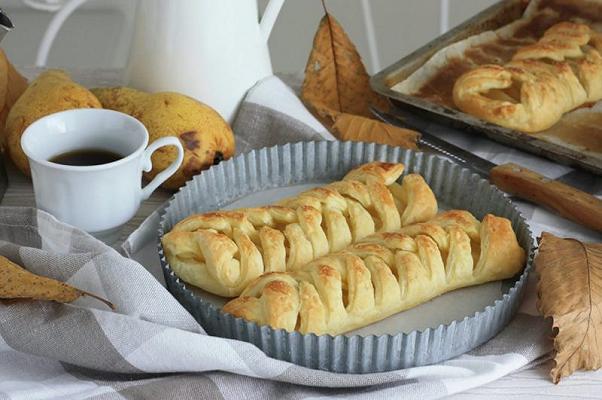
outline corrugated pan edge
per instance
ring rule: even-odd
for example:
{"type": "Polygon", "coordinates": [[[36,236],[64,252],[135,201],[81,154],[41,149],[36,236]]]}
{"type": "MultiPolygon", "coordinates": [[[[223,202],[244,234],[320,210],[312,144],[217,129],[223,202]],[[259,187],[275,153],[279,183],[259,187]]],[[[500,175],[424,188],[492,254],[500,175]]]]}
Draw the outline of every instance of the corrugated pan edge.
{"type": "Polygon", "coordinates": [[[209,334],[245,341],[254,344],[271,357],[310,368],[342,373],[374,373],[436,363],[462,354],[489,340],[507,325],[516,312],[525,289],[533,257],[533,239],[527,223],[515,206],[499,190],[477,175],[438,156],[382,145],[354,142],[300,142],[257,150],[238,156],[206,171],[189,182],[173,198],[161,218],[159,238],[179,220],[190,213],[218,208],[239,197],[243,193],[307,181],[329,181],[334,173],[341,177],[355,165],[374,160],[404,162],[407,172],[419,172],[431,186],[439,199],[453,207],[460,207],[470,210],[479,220],[488,212],[509,218],[521,244],[528,252],[527,266],[503,296],[484,309],[462,319],[423,330],[393,335],[361,336],[300,334],[258,325],[224,313],[217,307],[196,295],[174,274],[164,256],[160,241],[158,247],[161,263],[168,289],[200,323],[209,334]],[[195,190],[203,186],[226,188],[222,193],[195,190]]]}

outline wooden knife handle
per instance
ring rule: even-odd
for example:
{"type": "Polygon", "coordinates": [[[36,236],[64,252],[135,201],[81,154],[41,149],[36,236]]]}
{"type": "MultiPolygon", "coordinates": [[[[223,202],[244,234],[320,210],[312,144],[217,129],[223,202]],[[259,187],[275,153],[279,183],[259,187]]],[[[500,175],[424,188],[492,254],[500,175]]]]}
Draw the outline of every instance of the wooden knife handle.
{"type": "Polygon", "coordinates": [[[550,209],[562,216],[594,230],[602,232],[602,201],[594,196],[554,180],[549,179],[531,170],[512,163],[508,163],[493,168],[490,173],[490,181],[504,191],[550,209]]]}

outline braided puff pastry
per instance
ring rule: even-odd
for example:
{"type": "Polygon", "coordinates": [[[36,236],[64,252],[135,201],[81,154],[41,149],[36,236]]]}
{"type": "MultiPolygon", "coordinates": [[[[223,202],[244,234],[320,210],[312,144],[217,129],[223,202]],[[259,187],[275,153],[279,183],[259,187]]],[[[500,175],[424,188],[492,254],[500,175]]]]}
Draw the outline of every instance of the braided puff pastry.
{"type": "Polygon", "coordinates": [[[525,253],[519,244],[508,220],[488,214],[480,223],[467,211],[449,211],[428,222],[413,225],[392,233],[376,233],[339,252],[319,258],[298,270],[286,273],[268,273],[253,281],[238,298],[232,300],[224,306],[223,311],[254,322],[301,333],[339,334],[364,326],[420,304],[446,292],[459,288],[511,277],[520,271],[525,261],[525,253]]]}
{"type": "Polygon", "coordinates": [[[373,162],[359,167],[348,173],[343,180],[310,190],[271,206],[214,212],[190,216],[176,224],[172,230],[161,239],[166,257],[174,271],[182,280],[215,294],[227,297],[238,296],[249,282],[266,272],[293,270],[310,262],[316,258],[344,248],[350,244],[376,232],[397,230],[406,225],[428,220],[437,214],[437,203],[434,195],[422,177],[416,174],[405,175],[401,184],[395,183],[404,170],[403,164],[373,162]]]}
{"type": "Polygon", "coordinates": [[[527,132],[537,132],[547,129],[559,121],[563,114],[588,102],[596,102],[602,98],[602,35],[583,24],[567,22],[563,22],[550,27],[537,43],[519,49],[511,62],[503,66],[495,65],[485,65],[474,69],[461,76],[455,83],[453,91],[454,102],[460,110],[502,126],[527,132]]]}

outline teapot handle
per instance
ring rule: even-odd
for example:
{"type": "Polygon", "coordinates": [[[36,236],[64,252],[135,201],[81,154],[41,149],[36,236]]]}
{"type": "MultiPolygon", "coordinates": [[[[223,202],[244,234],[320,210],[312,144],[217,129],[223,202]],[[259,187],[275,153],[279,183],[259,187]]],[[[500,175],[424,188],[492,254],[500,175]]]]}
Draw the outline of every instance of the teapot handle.
{"type": "Polygon", "coordinates": [[[263,15],[259,24],[260,31],[263,38],[265,42],[267,42],[276,20],[285,0],[270,0],[265,9],[263,15]]]}

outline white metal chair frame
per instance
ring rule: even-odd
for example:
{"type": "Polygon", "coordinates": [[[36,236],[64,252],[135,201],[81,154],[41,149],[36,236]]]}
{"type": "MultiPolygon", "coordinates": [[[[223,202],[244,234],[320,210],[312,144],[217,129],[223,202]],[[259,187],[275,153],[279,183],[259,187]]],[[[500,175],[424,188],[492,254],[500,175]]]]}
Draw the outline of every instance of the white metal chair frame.
{"type": "MultiPolygon", "coordinates": [[[[35,65],[42,67],[46,65],[49,53],[52,46],[57,35],[65,21],[77,8],[88,0],[21,0],[24,4],[32,8],[56,13],[49,24],[39,46],[36,57],[35,65]]],[[[379,71],[381,68],[378,47],[376,38],[374,20],[372,10],[372,6],[369,0],[360,0],[362,10],[364,26],[368,45],[370,62],[374,71],[379,71]]],[[[446,32],[449,28],[449,0],[439,0],[440,5],[439,10],[439,30],[441,34],[446,32]]]]}

